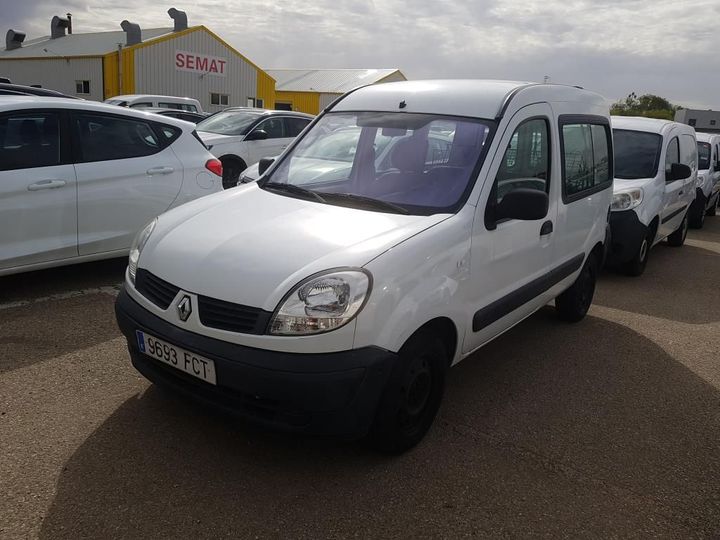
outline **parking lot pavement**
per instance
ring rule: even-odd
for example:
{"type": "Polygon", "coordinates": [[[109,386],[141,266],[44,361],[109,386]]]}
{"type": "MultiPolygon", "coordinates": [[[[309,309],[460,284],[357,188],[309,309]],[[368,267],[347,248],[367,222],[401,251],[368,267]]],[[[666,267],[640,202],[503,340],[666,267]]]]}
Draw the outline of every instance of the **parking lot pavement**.
{"type": "Polygon", "coordinates": [[[660,245],[652,251],[646,274],[638,279],[603,273],[589,318],[574,326],[559,322],[548,306],[450,371],[445,403],[427,439],[413,451],[394,459],[376,455],[361,445],[269,434],[186,403],[149,385],[131,367],[111,309],[125,261],[112,261],[0,279],[0,538],[336,537],[461,537],[465,536],[636,537],[718,537],[720,527],[720,218],[709,219],[703,232],[693,231],[682,250],[660,245]]]}

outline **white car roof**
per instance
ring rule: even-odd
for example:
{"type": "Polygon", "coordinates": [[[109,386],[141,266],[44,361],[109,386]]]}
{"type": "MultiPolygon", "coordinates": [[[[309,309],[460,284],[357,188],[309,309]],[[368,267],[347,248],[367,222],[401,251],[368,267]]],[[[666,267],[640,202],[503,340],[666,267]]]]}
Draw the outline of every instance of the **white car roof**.
{"type": "Polygon", "coordinates": [[[194,103],[198,102],[198,100],[194,98],[163,95],[137,94],[130,94],[128,95],[122,95],[114,96],[107,99],[112,100],[128,100],[145,99],[162,100],[166,99],[175,100],[186,101],[194,103]]]}
{"type": "Polygon", "coordinates": [[[607,115],[607,101],[601,96],[578,87],[552,84],[545,84],[515,81],[483,80],[426,80],[385,83],[363,87],[348,94],[332,107],[332,111],[384,111],[425,113],[493,119],[503,116],[508,107],[517,108],[531,103],[544,102],[573,102],[586,106],[587,110],[597,111],[604,110],[607,115]]]}
{"type": "Polygon", "coordinates": [[[648,132],[663,135],[673,128],[678,128],[682,133],[694,134],[694,128],[682,123],[666,120],[651,118],[641,117],[611,116],[612,128],[619,129],[648,132]]]}
{"type": "Polygon", "coordinates": [[[186,131],[194,129],[194,124],[181,120],[146,112],[141,109],[131,109],[97,102],[64,98],[33,96],[4,96],[0,97],[0,113],[22,109],[65,109],[80,110],[109,113],[117,115],[157,121],[182,128],[186,131]]]}
{"type": "Polygon", "coordinates": [[[720,141],[720,134],[707,133],[701,132],[697,132],[696,137],[699,142],[703,142],[712,143],[720,141]]]}

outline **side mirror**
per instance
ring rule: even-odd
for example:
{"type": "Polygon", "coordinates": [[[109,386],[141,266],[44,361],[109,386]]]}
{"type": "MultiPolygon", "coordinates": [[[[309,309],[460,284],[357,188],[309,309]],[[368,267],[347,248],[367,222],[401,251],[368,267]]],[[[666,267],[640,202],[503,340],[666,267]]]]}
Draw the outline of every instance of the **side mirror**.
{"type": "Polygon", "coordinates": [[[268,139],[268,133],[264,130],[255,130],[246,136],[245,140],[248,141],[264,140],[268,139]]]}
{"type": "Polygon", "coordinates": [[[666,181],[670,182],[677,180],[683,180],[688,178],[692,175],[692,171],[690,167],[684,164],[678,163],[672,163],[670,171],[668,176],[667,174],[666,181]]]}
{"type": "Polygon", "coordinates": [[[262,176],[267,170],[270,166],[275,160],[275,158],[266,158],[268,157],[260,159],[260,160],[258,164],[258,172],[259,176],[262,176]]]}
{"type": "Polygon", "coordinates": [[[495,212],[495,220],[499,221],[503,219],[538,220],[547,216],[549,205],[549,195],[543,191],[527,188],[517,188],[507,193],[502,199],[495,212]]]}

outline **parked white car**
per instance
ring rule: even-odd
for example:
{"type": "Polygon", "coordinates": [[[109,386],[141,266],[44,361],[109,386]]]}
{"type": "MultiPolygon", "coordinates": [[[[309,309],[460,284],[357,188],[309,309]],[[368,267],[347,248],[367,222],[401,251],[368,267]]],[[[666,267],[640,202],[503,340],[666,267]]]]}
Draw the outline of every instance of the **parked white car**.
{"type": "Polygon", "coordinates": [[[612,117],[615,155],[615,182],[611,217],[612,244],[608,257],[608,263],[612,266],[619,267],[629,275],[638,276],[644,272],[651,248],[666,238],[669,245],[678,247],[683,245],[687,234],[689,216],[688,211],[695,197],[698,158],[696,138],[694,129],[684,124],[664,120],[636,117],[617,117],[612,117]]]}
{"type": "Polygon", "coordinates": [[[198,133],[213,154],[222,162],[224,171],[223,184],[226,189],[237,185],[241,172],[265,157],[279,155],[305,127],[309,124],[313,116],[301,113],[249,108],[228,108],[197,124],[198,133]]]}
{"type": "Polygon", "coordinates": [[[356,437],[369,434],[379,448],[397,453],[418,443],[430,427],[441,402],[447,369],[554,299],[559,316],[568,321],[582,320],[591,303],[598,269],[604,254],[612,192],[612,140],[606,100],[596,94],[571,86],[493,81],[433,81],[387,83],[350,92],[332,106],[283,153],[260,180],[189,204],[160,216],[140,233],[131,252],[125,285],[115,305],[119,326],[127,338],[133,364],[146,378],[202,401],[280,429],[356,437]],[[308,179],[305,165],[338,130],[355,130],[357,138],[350,168],[343,160],[332,160],[342,176],[321,172],[315,181],[308,179]],[[433,134],[443,134],[450,142],[446,159],[428,160],[427,149],[433,134]],[[386,137],[396,140],[387,167],[376,168],[376,146],[386,137]]]}
{"type": "Polygon", "coordinates": [[[703,133],[697,133],[698,165],[696,196],[695,201],[691,204],[689,222],[690,226],[696,228],[702,228],[706,216],[716,216],[720,197],[720,135],[703,133]]]}
{"type": "Polygon", "coordinates": [[[139,94],[130,94],[128,95],[121,95],[110,98],[103,102],[107,104],[133,108],[153,108],[182,110],[195,113],[202,113],[204,112],[200,103],[197,99],[185,97],[139,94]]]}
{"type": "Polygon", "coordinates": [[[0,238],[0,275],[91,260],[121,256],[127,253],[135,235],[148,221],[169,209],[196,198],[222,189],[220,161],[210,154],[197,137],[192,124],[178,120],[91,102],[70,99],[2,96],[0,100],[0,238]]]}

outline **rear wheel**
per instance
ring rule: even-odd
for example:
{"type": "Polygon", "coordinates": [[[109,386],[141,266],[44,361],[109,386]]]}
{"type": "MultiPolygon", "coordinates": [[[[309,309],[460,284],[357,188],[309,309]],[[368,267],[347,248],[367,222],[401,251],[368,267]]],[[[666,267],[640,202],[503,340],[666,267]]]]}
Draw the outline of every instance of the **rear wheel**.
{"type": "Polygon", "coordinates": [[[223,185],[223,189],[228,189],[236,186],[239,180],[241,174],[247,167],[245,163],[242,160],[234,158],[222,158],[221,160],[223,167],[223,177],[222,181],[223,185]]]}
{"type": "Polygon", "coordinates": [[[578,277],[573,285],[555,299],[555,306],[560,318],[569,322],[577,322],[584,318],[588,311],[593,299],[597,276],[597,258],[592,252],[588,257],[578,277]]]}
{"type": "Polygon", "coordinates": [[[402,348],[398,355],[398,359],[382,397],[369,436],[370,443],[378,450],[387,453],[397,454],[406,451],[420,442],[431,426],[440,405],[444,390],[445,376],[449,361],[447,353],[440,339],[430,333],[419,333],[411,338],[402,348]]]}
{"type": "Polygon", "coordinates": [[[687,212],[684,217],[682,222],[677,230],[667,237],[668,245],[675,247],[681,247],[684,243],[687,236],[688,228],[688,217],[687,212]]]}

